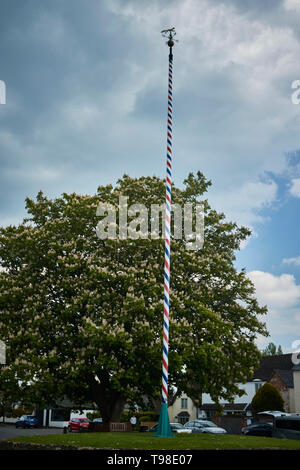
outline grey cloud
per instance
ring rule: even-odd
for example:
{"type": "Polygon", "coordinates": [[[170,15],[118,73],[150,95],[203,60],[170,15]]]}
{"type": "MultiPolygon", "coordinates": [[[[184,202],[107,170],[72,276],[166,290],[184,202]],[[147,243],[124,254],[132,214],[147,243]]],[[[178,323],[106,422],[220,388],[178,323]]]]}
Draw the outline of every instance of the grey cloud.
{"type": "MultiPolygon", "coordinates": [[[[150,2],[111,2],[90,0],[86,3],[82,0],[41,2],[37,0],[22,2],[11,0],[2,2],[0,25],[1,79],[6,80],[8,101],[4,108],[0,108],[0,124],[6,138],[0,138],[0,151],[2,218],[6,217],[12,210],[22,212],[25,195],[32,195],[42,189],[52,195],[71,190],[94,192],[98,185],[116,180],[125,172],[134,175],[154,173],[164,177],[167,80],[167,50],[159,34],[159,25],[165,22],[169,12],[172,21],[183,2],[174,1],[164,2],[159,18],[135,18],[135,8],[142,12],[150,2]],[[132,15],[125,11],[125,6],[132,7],[132,15]]],[[[222,49],[222,40],[212,52],[203,49],[202,38],[187,38],[179,33],[180,42],[174,51],[174,147],[176,166],[175,180],[178,184],[188,172],[200,169],[217,184],[220,191],[226,190],[226,186],[247,177],[251,178],[271,167],[280,167],[284,158],[282,152],[296,144],[296,131],[278,123],[278,141],[271,142],[274,131],[269,123],[273,110],[267,106],[245,101],[242,94],[242,79],[251,76],[251,68],[238,63],[218,61],[227,51],[222,49]]],[[[241,2],[245,12],[250,11],[260,20],[268,9],[259,2],[241,2]]],[[[151,6],[159,8],[162,2],[154,1],[151,6]]],[[[238,11],[243,12],[237,2],[232,2],[238,11]]]]}

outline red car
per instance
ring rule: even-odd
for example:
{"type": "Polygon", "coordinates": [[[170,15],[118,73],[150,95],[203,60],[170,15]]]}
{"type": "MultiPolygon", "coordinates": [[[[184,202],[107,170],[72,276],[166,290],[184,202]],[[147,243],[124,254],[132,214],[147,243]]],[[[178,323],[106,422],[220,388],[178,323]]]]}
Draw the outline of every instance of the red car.
{"type": "Polygon", "coordinates": [[[68,424],[68,428],[69,432],[76,431],[80,432],[84,431],[88,431],[89,427],[90,420],[86,418],[74,418],[70,420],[68,424]]]}

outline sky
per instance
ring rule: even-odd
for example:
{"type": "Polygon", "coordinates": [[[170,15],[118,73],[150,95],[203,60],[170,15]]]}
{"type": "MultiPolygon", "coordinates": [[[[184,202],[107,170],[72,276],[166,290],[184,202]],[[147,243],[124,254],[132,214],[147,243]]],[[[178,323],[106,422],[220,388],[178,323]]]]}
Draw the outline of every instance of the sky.
{"type": "Polygon", "coordinates": [[[114,183],[126,173],[133,177],[153,175],[165,178],[165,162],[168,49],[159,31],[175,26],[179,42],[174,46],[173,104],[173,181],[179,187],[189,172],[201,171],[212,183],[206,197],[213,208],[225,214],[227,219],[250,228],[253,233],[237,254],[236,269],[245,268],[256,289],[256,295],[261,305],[267,305],[268,313],[265,319],[270,337],[256,339],[260,349],[270,342],[280,345],[284,352],[293,352],[300,341],[300,226],[298,217],[300,206],[300,108],[295,81],[300,79],[300,0],[64,0],[1,0],[0,31],[0,79],[6,88],[6,104],[0,104],[0,225],[19,224],[25,215],[25,197],[35,197],[40,189],[51,198],[67,191],[94,195],[99,185],[114,183]]]}

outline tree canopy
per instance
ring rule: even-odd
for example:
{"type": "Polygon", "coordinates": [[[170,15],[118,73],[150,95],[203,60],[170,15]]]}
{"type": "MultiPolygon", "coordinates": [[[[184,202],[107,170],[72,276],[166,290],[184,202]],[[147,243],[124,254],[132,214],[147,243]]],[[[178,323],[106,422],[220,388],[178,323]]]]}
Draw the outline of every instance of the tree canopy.
{"type": "Polygon", "coordinates": [[[270,342],[262,352],[263,357],[264,356],[268,356],[279,355],[283,354],[281,346],[279,344],[278,349],[274,343],[270,342]]]}
{"type": "MultiPolygon", "coordinates": [[[[18,226],[1,227],[0,235],[0,337],[6,344],[7,364],[0,366],[0,388],[10,386],[13,393],[18,388],[21,396],[42,405],[66,396],[79,403],[89,401],[97,403],[104,421],[117,420],[127,400],[143,405],[145,398],[155,399],[160,398],[162,342],[164,238],[112,239],[99,239],[95,230],[100,219],[96,213],[99,202],[110,204],[117,208],[120,196],[128,196],[128,204],[164,204],[166,183],[158,177],[132,178],[125,174],[115,185],[99,186],[96,195],[65,194],[52,200],[39,191],[35,200],[26,198],[28,217],[18,226]]],[[[250,234],[249,230],[226,220],[225,215],[212,209],[203,195],[211,183],[199,172],[187,176],[183,188],[172,186],[172,202],[178,205],[203,203],[205,218],[205,239],[202,249],[188,250],[184,239],[172,239],[171,258],[169,385],[199,401],[203,392],[209,393],[214,400],[231,398],[238,393],[237,382],[243,382],[258,367],[260,355],[254,341],[258,334],[267,335],[265,326],[260,319],[267,309],[258,305],[253,284],[247,277],[245,270],[237,271],[234,265],[235,252],[250,234]]]]}

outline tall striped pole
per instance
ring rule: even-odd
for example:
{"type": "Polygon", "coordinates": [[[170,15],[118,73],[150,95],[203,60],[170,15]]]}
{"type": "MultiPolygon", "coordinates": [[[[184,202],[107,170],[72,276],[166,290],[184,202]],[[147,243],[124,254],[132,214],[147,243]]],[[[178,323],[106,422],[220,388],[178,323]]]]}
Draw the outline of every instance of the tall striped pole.
{"type": "Polygon", "coordinates": [[[171,242],[170,238],[171,226],[171,194],[172,184],[171,180],[172,160],[172,82],[173,74],[172,65],[173,59],[172,52],[172,48],[170,48],[169,61],[168,95],[168,108],[167,131],[167,159],[166,166],[166,192],[165,201],[166,205],[165,220],[165,254],[164,277],[164,311],[163,334],[163,364],[162,387],[162,401],[167,402],[168,398],[168,355],[169,333],[169,304],[170,282],[170,254],[171,242]]]}
{"type": "Polygon", "coordinates": [[[167,129],[167,149],[166,172],[166,186],[165,205],[166,209],[165,216],[165,251],[164,274],[164,302],[163,325],[163,347],[162,370],[162,400],[160,417],[156,436],[161,437],[168,437],[172,436],[168,412],[168,366],[169,338],[170,288],[170,266],[171,244],[171,195],[172,183],[171,179],[172,175],[172,120],[173,98],[173,57],[172,48],[174,44],[173,36],[176,34],[174,28],[162,31],[163,34],[167,34],[168,39],[169,53],[168,91],[168,106],[167,129]]]}

